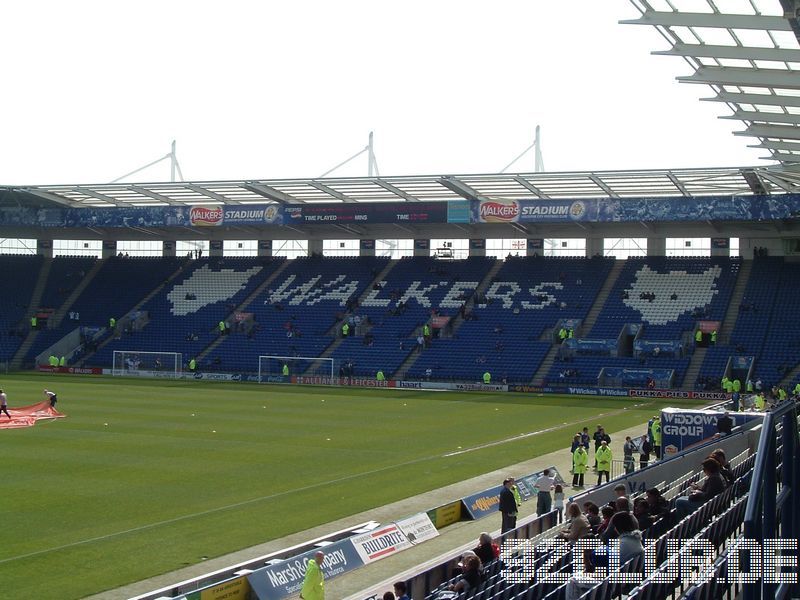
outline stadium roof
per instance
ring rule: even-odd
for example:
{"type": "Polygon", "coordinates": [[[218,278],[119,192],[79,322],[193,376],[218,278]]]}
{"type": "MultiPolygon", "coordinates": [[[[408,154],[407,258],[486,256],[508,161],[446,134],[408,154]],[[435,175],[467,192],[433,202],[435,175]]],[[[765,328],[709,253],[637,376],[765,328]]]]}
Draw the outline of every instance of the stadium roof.
{"type": "Polygon", "coordinates": [[[534,198],[551,199],[624,198],[792,193],[800,193],[800,167],[746,167],[728,168],[503,174],[446,175],[223,181],[30,186],[0,188],[0,205],[16,206],[23,202],[29,205],[96,208],[177,205],[241,204],[275,202],[284,204],[326,202],[428,201],[468,199],[513,199],[534,198]]]}
{"type": "Polygon", "coordinates": [[[733,134],[754,137],[759,142],[751,147],[766,149],[769,155],[762,158],[778,161],[784,165],[800,164],[800,0],[694,0],[691,11],[676,8],[677,0],[630,0],[642,14],[639,19],[620,21],[625,24],[642,24],[654,26],[671,45],[669,50],[657,51],[652,54],[683,57],[694,70],[693,74],[676,78],[681,82],[710,85],[715,95],[702,100],[725,103],[733,113],[720,118],[741,120],[746,128],[733,134]],[[736,6],[736,12],[726,12],[718,7],[723,4],[736,6]]]}

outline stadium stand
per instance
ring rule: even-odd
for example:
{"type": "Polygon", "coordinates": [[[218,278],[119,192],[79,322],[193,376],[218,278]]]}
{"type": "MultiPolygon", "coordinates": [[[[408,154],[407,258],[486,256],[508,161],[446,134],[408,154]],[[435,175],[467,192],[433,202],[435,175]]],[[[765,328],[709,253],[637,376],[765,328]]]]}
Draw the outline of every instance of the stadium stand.
{"type": "MultiPolygon", "coordinates": [[[[141,307],[149,316],[149,322],[141,330],[124,334],[102,348],[91,360],[92,364],[110,366],[114,350],[141,350],[182,353],[184,362],[197,355],[219,337],[218,323],[228,318],[236,306],[267,279],[284,262],[279,259],[226,258],[224,259],[197,259],[175,279],[141,307]]],[[[228,363],[229,368],[234,367],[236,363],[228,363]]]]}
{"type": "Polygon", "coordinates": [[[319,357],[333,341],[335,334],[334,327],[348,312],[348,302],[354,303],[389,260],[370,257],[346,258],[324,258],[315,256],[293,260],[273,283],[244,307],[243,311],[253,313],[258,329],[254,336],[231,336],[211,352],[204,362],[205,368],[212,367],[217,360],[223,365],[235,365],[247,371],[257,371],[259,355],[319,357]]]}
{"type": "Polygon", "coordinates": [[[423,378],[427,369],[431,368],[436,379],[478,380],[486,370],[493,374],[496,380],[504,379],[513,383],[528,383],[552,344],[551,340],[541,341],[542,336],[561,319],[584,320],[613,264],[613,260],[599,258],[585,259],[567,258],[511,257],[506,260],[481,299],[472,309],[475,319],[465,320],[452,339],[439,339],[420,356],[409,373],[413,378],[423,378]]]}
{"type": "Polygon", "coordinates": [[[2,343],[0,347],[0,361],[7,361],[12,358],[30,329],[30,325],[24,321],[29,311],[29,302],[37,280],[38,271],[42,266],[44,259],[40,256],[0,256],[0,270],[3,274],[4,280],[8,282],[13,282],[14,294],[3,294],[0,300],[0,339],[2,343]]]}
{"type": "MultiPolygon", "coordinates": [[[[725,315],[736,280],[740,264],[739,259],[723,258],[695,258],[648,257],[628,259],[592,330],[586,337],[597,339],[618,340],[625,324],[642,324],[638,339],[656,342],[680,342],[691,351],[691,336],[698,320],[722,320],[725,315]]],[[[676,357],[665,354],[658,356],[648,355],[645,359],[628,356],[574,356],[567,362],[557,361],[550,370],[549,381],[555,383],[565,379],[561,374],[568,368],[579,374],[566,378],[568,383],[597,384],[600,371],[603,367],[614,367],[626,369],[675,369],[675,384],[680,386],[690,360],[689,355],[676,357]]],[[[647,382],[643,375],[640,380],[629,380],[632,385],[641,387],[647,382]]]]}
{"type": "MultiPolygon", "coordinates": [[[[676,517],[675,500],[703,475],[701,471],[690,472],[670,484],[662,484],[662,495],[669,500],[669,511],[667,516],[657,521],[643,533],[644,545],[654,552],[657,565],[664,566],[671,558],[667,552],[667,540],[702,538],[711,539],[719,552],[725,542],[741,531],[756,455],[744,452],[731,462],[735,482],[720,495],[710,500],[695,512],[682,519],[676,517]]],[[[555,513],[549,513],[500,537],[504,542],[511,542],[499,559],[485,565],[483,582],[479,589],[453,596],[465,600],[523,600],[548,598],[554,600],[564,600],[568,584],[544,580],[541,575],[527,583],[510,580],[509,575],[522,572],[533,573],[543,568],[551,572],[572,573],[574,569],[569,553],[559,558],[556,550],[542,552],[534,557],[530,550],[537,547],[541,549],[547,540],[553,540],[564,526],[555,523],[555,513]],[[519,540],[516,551],[509,551],[513,540],[519,540]]],[[[416,592],[423,588],[426,600],[448,597],[447,591],[460,577],[450,575],[457,567],[458,558],[454,556],[443,563],[415,576],[408,583],[416,592]]],[[[663,598],[664,596],[643,595],[654,584],[646,579],[638,586],[620,584],[610,575],[604,578],[598,578],[591,589],[582,597],[611,600],[628,594],[632,597],[663,598]]],[[[620,566],[620,573],[642,573],[643,562],[640,557],[620,566]]],[[[685,584],[675,580],[671,588],[685,584]]],[[[604,487],[611,497],[611,484],[604,487]]],[[[668,586],[664,584],[662,593],[666,592],[668,586]]]]}
{"type": "MultiPolygon", "coordinates": [[[[334,351],[333,357],[340,360],[353,360],[356,375],[374,375],[379,368],[388,373],[394,373],[417,344],[416,338],[424,324],[429,323],[434,310],[443,316],[455,317],[460,306],[478,285],[494,263],[493,258],[473,257],[460,261],[447,261],[426,257],[412,257],[398,261],[381,283],[380,289],[374,289],[358,308],[358,313],[370,323],[368,331],[374,341],[374,347],[365,346],[362,340],[348,339],[334,351]],[[464,296],[453,292],[453,286],[460,283],[464,296]]],[[[434,348],[442,340],[434,340],[434,348]]]]}
{"type": "MultiPolygon", "coordinates": [[[[95,275],[69,308],[80,314],[80,326],[106,327],[110,318],[118,319],[124,315],[149,293],[174,273],[180,264],[180,260],[175,258],[122,258],[114,257],[102,261],[95,275]]],[[[26,358],[30,361],[78,326],[75,322],[64,318],[58,326],[41,332],[28,352],[26,358]]],[[[55,273],[57,279],[56,286],[61,279],[60,272],[55,273]]],[[[54,288],[56,295],[59,287],[54,288]]]]}

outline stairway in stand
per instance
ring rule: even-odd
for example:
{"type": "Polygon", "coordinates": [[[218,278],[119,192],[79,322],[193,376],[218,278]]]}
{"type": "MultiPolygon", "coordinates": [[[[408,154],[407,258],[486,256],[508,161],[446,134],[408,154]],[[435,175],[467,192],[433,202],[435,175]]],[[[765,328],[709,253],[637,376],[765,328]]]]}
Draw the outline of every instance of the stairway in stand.
{"type": "MultiPolygon", "coordinates": [[[[31,317],[37,312],[40,307],[41,300],[53,262],[53,258],[45,258],[37,279],[26,316],[27,322],[29,322],[31,317]]],[[[34,343],[39,331],[31,329],[25,338],[12,359],[9,364],[10,370],[19,370],[22,366],[22,361],[34,343]]]]}
{"type": "MultiPolygon", "coordinates": [[[[580,326],[579,335],[585,337],[589,334],[604,306],[617,280],[625,265],[625,260],[616,260],[607,278],[599,292],[586,318],[580,326]]],[[[535,385],[542,385],[546,377],[555,361],[559,348],[559,344],[553,344],[534,375],[532,379],[531,383],[535,385]]],[[[549,334],[546,339],[550,339],[549,334]]]]}

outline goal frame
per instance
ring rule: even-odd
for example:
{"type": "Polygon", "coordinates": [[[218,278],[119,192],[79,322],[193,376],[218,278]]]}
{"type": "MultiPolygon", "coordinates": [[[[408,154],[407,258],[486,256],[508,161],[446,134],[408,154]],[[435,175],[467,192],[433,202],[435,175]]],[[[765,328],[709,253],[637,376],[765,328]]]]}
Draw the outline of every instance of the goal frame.
{"type": "Polygon", "coordinates": [[[183,373],[183,368],[182,353],[178,352],[148,351],[130,350],[114,350],[112,357],[112,376],[121,376],[144,377],[178,379],[182,377],[183,373]],[[172,357],[172,368],[165,363],[163,370],[145,369],[130,370],[125,363],[125,355],[132,356],[150,356],[157,355],[161,357],[172,357]],[[116,359],[120,354],[120,362],[116,359]]]}
{"type": "Polygon", "coordinates": [[[332,385],[336,383],[336,376],[335,369],[336,359],[329,357],[324,358],[307,356],[290,356],[268,355],[259,355],[258,360],[258,383],[265,383],[265,377],[269,376],[269,373],[265,373],[262,367],[264,358],[283,362],[296,361],[307,361],[310,366],[317,362],[328,363],[330,367],[330,371],[329,375],[323,375],[321,379],[330,378],[329,383],[332,385]]]}

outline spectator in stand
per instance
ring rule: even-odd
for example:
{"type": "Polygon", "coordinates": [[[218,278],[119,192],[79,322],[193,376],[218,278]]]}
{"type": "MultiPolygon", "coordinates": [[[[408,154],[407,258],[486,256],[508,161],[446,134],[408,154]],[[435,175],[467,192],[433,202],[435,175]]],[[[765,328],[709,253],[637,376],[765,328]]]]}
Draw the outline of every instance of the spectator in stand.
{"type": "Polygon", "coordinates": [[[450,590],[459,593],[465,591],[468,596],[480,587],[483,582],[483,575],[481,562],[479,558],[473,554],[464,559],[462,576],[455,584],[450,586],[450,590]]]}
{"type": "Polygon", "coordinates": [[[601,540],[606,545],[610,539],[615,539],[620,536],[617,530],[616,531],[614,518],[621,513],[626,513],[630,515],[632,507],[628,498],[626,497],[620,497],[615,500],[614,507],[615,512],[610,521],[607,527],[601,536],[601,540]]]}
{"type": "Polygon", "coordinates": [[[588,521],[585,516],[581,513],[580,508],[577,503],[573,502],[567,506],[567,527],[557,534],[557,538],[573,543],[578,540],[589,536],[591,529],[588,521]]]}
{"type": "Polygon", "coordinates": [[[637,520],[638,524],[638,528],[641,532],[647,530],[653,523],[653,519],[649,512],[649,506],[647,501],[645,498],[639,497],[634,500],[633,513],[637,520]]]}
{"type": "Polygon", "coordinates": [[[612,517],[611,524],[618,533],[618,537],[620,546],[620,565],[624,564],[628,561],[637,556],[642,556],[644,552],[640,528],[635,517],[630,513],[617,513],[612,517]]]}
{"type": "Polygon", "coordinates": [[[603,534],[608,528],[611,519],[615,513],[615,508],[607,505],[601,508],[600,511],[602,519],[598,527],[597,528],[596,533],[599,535],[603,534]]]}
{"type": "Polygon", "coordinates": [[[729,463],[723,450],[721,449],[715,449],[708,457],[716,460],[720,465],[720,474],[725,482],[727,487],[734,483],[734,477],[729,463]]]}
{"type": "Polygon", "coordinates": [[[500,548],[493,540],[490,534],[485,532],[480,534],[479,539],[479,545],[473,550],[476,555],[484,565],[498,558],[500,554],[500,548]]]}
{"type": "Polygon", "coordinates": [[[666,517],[669,513],[669,503],[661,494],[660,490],[657,488],[651,488],[646,491],[646,496],[645,496],[648,506],[648,511],[654,521],[666,517]]]}
{"type": "Polygon", "coordinates": [[[722,492],[723,492],[726,486],[723,478],[720,473],[720,464],[714,458],[708,458],[702,462],[702,468],[706,478],[702,484],[692,483],[690,495],[678,498],[675,505],[679,518],[683,518],[696,510],[706,502],[722,492]]]}
{"type": "Polygon", "coordinates": [[[617,501],[621,498],[627,499],[627,489],[625,484],[620,483],[615,486],[613,491],[614,495],[613,499],[607,504],[613,508],[617,507],[617,501]]]}
{"type": "Polygon", "coordinates": [[[730,435],[733,425],[733,421],[729,414],[726,410],[723,415],[717,419],[717,429],[720,435],[730,435]]]}
{"type": "Polygon", "coordinates": [[[585,502],[584,505],[584,513],[589,524],[593,532],[595,532],[601,523],[600,511],[599,507],[595,504],[591,502],[585,502]]]}
{"type": "Polygon", "coordinates": [[[411,600],[407,594],[407,584],[403,581],[398,581],[393,584],[394,592],[397,600],[411,600]]]}

